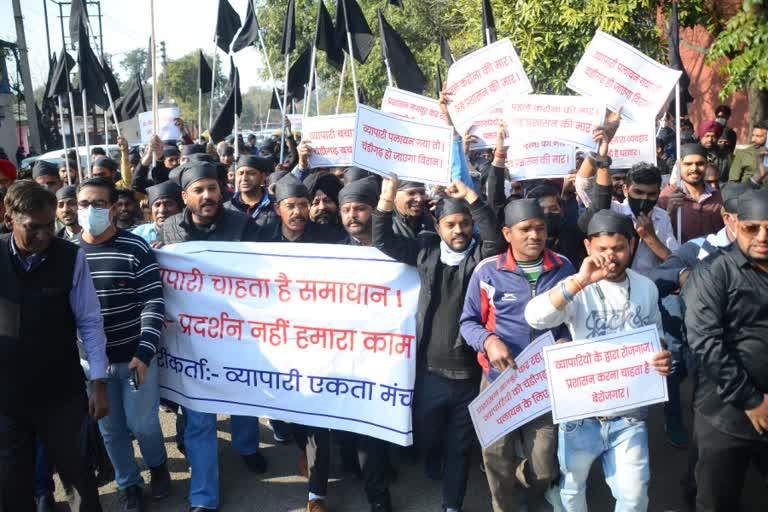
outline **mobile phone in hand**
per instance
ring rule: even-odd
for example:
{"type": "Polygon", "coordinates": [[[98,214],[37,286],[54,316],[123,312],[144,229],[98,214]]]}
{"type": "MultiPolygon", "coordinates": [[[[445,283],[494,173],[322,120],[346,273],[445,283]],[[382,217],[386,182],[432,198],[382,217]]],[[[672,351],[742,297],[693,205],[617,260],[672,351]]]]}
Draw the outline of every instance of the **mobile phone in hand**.
{"type": "Polygon", "coordinates": [[[131,383],[134,391],[138,391],[140,382],[139,377],[138,369],[136,368],[135,368],[131,370],[131,383]]]}

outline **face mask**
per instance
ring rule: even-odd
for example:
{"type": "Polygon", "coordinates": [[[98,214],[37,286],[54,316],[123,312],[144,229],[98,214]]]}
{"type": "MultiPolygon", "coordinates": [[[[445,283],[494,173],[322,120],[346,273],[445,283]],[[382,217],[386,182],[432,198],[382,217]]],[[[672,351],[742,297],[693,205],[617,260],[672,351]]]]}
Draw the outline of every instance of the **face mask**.
{"type": "Polygon", "coordinates": [[[96,208],[90,206],[86,209],[78,209],[78,222],[81,227],[90,234],[95,237],[100,235],[110,226],[109,209],[105,208],[96,208]]]}
{"type": "Polygon", "coordinates": [[[637,199],[630,196],[628,200],[629,205],[634,215],[638,217],[642,214],[648,215],[653,209],[657,202],[657,200],[643,199],[637,199]]]}
{"type": "Polygon", "coordinates": [[[564,222],[562,215],[553,213],[547,213],[544,218],[548,234],[548,238],[558,238],[562,230],[564,222]]]}
{"type": "Polygon", "coordinates": [[[717,117],[714,121],[724,127],[727,121],[726,118],[722,117],[717,117]]]}

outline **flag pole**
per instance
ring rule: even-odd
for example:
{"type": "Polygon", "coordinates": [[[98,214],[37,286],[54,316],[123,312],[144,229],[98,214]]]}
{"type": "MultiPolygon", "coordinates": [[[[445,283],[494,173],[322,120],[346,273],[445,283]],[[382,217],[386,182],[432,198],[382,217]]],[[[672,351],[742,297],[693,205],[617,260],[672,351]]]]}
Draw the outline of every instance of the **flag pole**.
{"type": "Polygon", "coordinates": [[[285,73],[284,92],[282,105],[284,106],[282,114],[281,129],[280,165],[282,165],[284,157],[285,136],[287,109],[288,83],[288,78],[290,58],[290,52],[287,52],[285,56],[285,73]]]}
{"type": "Polygon", "coordinates": [[[75,145],[76,153],[76,162],[78,170],[78,174],[79,182],[83,181],[84,175],[81,164],[79,152],[79,146],[77,134],[76,123],[76,115],[74,107],[74,101],[72,91],[68,90],[69,105],[72,128],[73,140],[75,145]]]}
{"type": "Polygon", "coordinates": [[[390,87],[394,87],[394,84],[390,66],[389,63],[388,58],[385,58],[384,61],[387,73],[388,80],[388,84],[390,87]]]}
{"type": "Polygon", "coordinates": [[[64,133],[64,127],[63,104],[61,95],[58,95],[58,111],[60,124],[61,128],[62,144],[67,174],[67,185],[72,185],[71,180],[69,160],[67,157],[67,147],[66,136],[64,133]]]}
{"type": "Polygon", "coordinates": [[[109,145],[108,124],[108,114],[107,110],[103,110],[104,131],[104,135],[105,145],[107,146],[109,145]]]}
{"type": "MultiPolygon", "coordinates": [[[[683,190],[681,171],[681,136],[680,131],[681,127],[680,88],[679,79],[675,85],[675,109],[676,127],[675,131],[676,143],[676,166],[678,174],[678,187],[683,190]]],[[[677,237],[678,243],[682,244],[682,208],[677,208],[677,237]]]]}
{"type": "Polygon", "coordinates": [[[491,37],[490,28],[488,27],[486,27],[485,32],[486,38],[486,42],[485,46],[487,46],[491,44],[491,37]]]}
{"type": "Polygon", "coordinates": [[[202,90],[199,86],[198,91],[198,111],[197,134],[197,138],[199,141],[201,137],[202,107],[202,90]]]}
{"type": "MultiPolygon", "coordinates": [[[[234,76],[235,80],[233,86],[235,88],[233,96],[234,96],[234,157],[236,163],[239,157],[239,144],[238,137],[239,121],[239,117],[237,113],[237,92],[239,85],[239,72],[235,71],[234,76]]],[[[233,65],[234,67],[234,61],[231,61],[233,65]]]]}
{"type": "Polygon", "coordinates": [[[317,68],[315,68],[314,75],[315,86],[316,108],[316,115],[320,116],[320,107],[319,84],[319,78],[317,70],[317,68]]]}
{"type": "Polygon", "coordinates": [[[353,80],[353,84],[355,100],[356,105],[359,103],[358,90],[354,58],[351,34],[349,30],[348,15],[346,4],[346,0],[341,1],[344,12],[345,25],[347,37],[347,41],[351,66],[351,72],[353,80]]]}
{"type": "Polygon", "coordinates": [[[270,81],[271,81],[279,107],[280,111],[283,112],[283,105],[280,98],[279,92],[276,85],[273,73],[266,49],[261,29],[258,23],[258,18],[256,15],[256,9],[255,0],[251,0],[253,5],[254,16],[257,26],[257,33],[259,38],[260,46],[264,61],[266,65],[270,81]]]}
{"type": "MultiPolygon", "coordinates": [[[[153,96],[152,95],[153,109],[153,129],[154,135],[159,135],[158,96],[158,87],[156,64],[156,37],[155,28],[154,5],[154,0],[150,0],[151,18],[152,62],[153,96]]],[[[152,167],[156,167],[156,157],[154,151],[152,153],[152,167]]]]}
{"type": "Polygon", "coordinates": [[[214,44],[212,68],[211,91],[210,95],[209,116],[209,123],[208,127],[209,135],[210,140],[210,132],[213,122],[214,95],[215,91],[216,64],[216,54],[218,42],[218,34],[214,38],[214,44]]]}
{"type": "Polygon", "coordinates": [[[305,94],[305,104],[303,110],[303,115],[308,117],[310,113],[311,101],[311,97],[312,87],[314,82],[316,67],[316,46],[314,43],[312,47],[311,58],[311,63],[309,80],[305,94]]]}
{"type": "MultiPolygon", "coordinates": [[[[114,104],[108,84],[104,84],[109,101],[109,107],[112,112],[113,121],[116,129],[117,135],[119,138],[121,135],[119,125],[115,111],[114,104]]],[[[106,121],[107,111],[105,111],[105,127],[106,125],[106,121]]]]}
{"type": "Polygon", "coordinates": [[[347,55],[345,54],[342,56],[344,57],[343,64],[339,81],[339,88],[336,107],[335,114],[338,115],[340,110],[341,96],[342,96],[344,80],[345,76],[347,59],[347,55]]]}
{"type": "Polygon", "coordinates": [[[85,171],[90,177],[90,145],[87,124],[87,94],[85,89],[82,89],[81,94],[83,113],[83,126],[84,138],[86,150],[86,161],[87,163],[85,171]]]}

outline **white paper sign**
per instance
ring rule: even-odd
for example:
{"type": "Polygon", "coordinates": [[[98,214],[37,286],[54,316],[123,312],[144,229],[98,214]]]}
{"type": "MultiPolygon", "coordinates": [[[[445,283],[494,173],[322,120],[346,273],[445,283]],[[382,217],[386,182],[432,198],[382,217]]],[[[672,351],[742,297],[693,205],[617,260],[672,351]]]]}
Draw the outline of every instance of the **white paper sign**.
{"type": "Polygon", "coordinates": [[[552,405],[553,422],[558,423],[596,416],[609,416],[627,410],[665,401],[668,399],[666,379],[655,371],[651,363],[653,356],[661,350],[657,327],[653,325],[629,331],[598,337],[593,340],[577,341],[543,348],[552,405]]]}
{"type": "Polygon", "coordinates": [[[525,96],[507,98],[504,104],[504,116],[510,136],[527,140],[541,140],[550,139],[595,150],[598,144],[592,138],[592,130],[603,122],[606,104],[592,98],[579,96],[531,95],[525,96]]]}
{"type": "Polygon", "coordinates": [[[326,167],[347,166],[352,164],[352,153],[355,125],[355,114],[342,114],[325,116],[305,117],[303,121],[303,140],[308,142],[312,149],[309,159],[311,168],[326,167]]]}
{"type": "Polygon", "coordinates": [[[529,344],[515,359],[517,369],[508,368],[497,377],[491,385],[480,393],[476,399],[471,402],[469,409],[476,432],[482,448],[486,448],[502,437],[551,410],[546,374],[542,352],[543,348],[556,343],[550,330],[529,344]]]}
{"type": "Polygon", "coordinates": [[[529,94],[533,90],[516,52],[508,37],[484,47],[456,61],[449,69],[445,85],[446,91],[452,94],[451,101],[448,105],[449,112],[456,127],[462,134],[475,118],[488,111],[493,107],[501,105],[507,97],[529,94]]]}
{"type": "MultiPolygon", "coordinates": [[[[180,116],[178,107],[170,107],[168,108],[162,108],[158,109],[159,129],[159,136],[161,140],[167,140],[171,139],[176,140],[181,139],[182,135],[179,128],[175,123],[180,116]]],[[[141,142],[148,143],[154,133],[153,118],[153,111],[139,113],[139,121],[141,142]]]]}
{"type": "Polygon", "coordinates": [[[439,185],[450,184],[453,135],[453,128],[408,120],[361,104],[357,109],[356,127],[353,151],[353,164],[359,167],[384,176],[396,173],[399,179],[439,185]]]}
{"type": "Polygon", "coordinates": [[[374,248],[316,244],[272,244],[205,242],[191,242],[167,247],[155,252],[160,266],[166,306],[166,323],[157,360],[162,396],[199,412],[269,417],[299,424],[350,431],[408,446],[412,441],[411,409],[414,387],[416,350],[415,321],[420,281],[414,268],[391,260],[374,248]]]}
{"type": "MultiPolygon", "coordinates": [[[[470,134],[477,137],[476,141],[470,144],[470,150],[489,148],[495,148],[498,128],[499,124],[503,119],[503,108],[499,107],[495,107],[486,113],[473,120],[471,124],[470,134]]],[[[512,142],[508,136],[505,141],[505,145],[509,145],[512,142]]]]}
{"type": "Polygon", "coordinates": [[[303,118],[302,114],[289,114],[285,117],[290,121],[291,127],[291,132],[295,133],[303,131],[303,118]]]}
{"type": "Polygon", "coordinates": [[[447,124],[440,108],[437,100],[400,89],[392,87],[387,87],[384,94],[382,101],[381,111],[393,114],[404,118],[431,124],[442,125],[447,124]]]}
{"type": "Polygon", "coordinates": [[[615,136],[611,141],[609,148],[609,155],[612,160],[611,167],[615,169],[630,168],[637,163],[644,162],[656,164],[656,152],[654,118],[641,122],[636,122],[628,120],[622,120],[615,136]]]}
{"type": "Polygon", "coordinates": [[[517,181],[533,179],[560,177],[567,176],[575,167],[575,146],[551,140],[533,141],[529,142],[517,140],[513,140],[508,149],[506,165],[512,181],[517,181]]]}
{"type": "Polygon", "coordinates": [[[601,31],[597,31],[567,83],[567,87],[580,94],[597,98],[615,111],[619,106],[624,105],[623,116],[638,121],[655,116],[665,104],[673,87],[681,75],[681,71],[674,70],[657,62],[626,43],[601,31]]]}

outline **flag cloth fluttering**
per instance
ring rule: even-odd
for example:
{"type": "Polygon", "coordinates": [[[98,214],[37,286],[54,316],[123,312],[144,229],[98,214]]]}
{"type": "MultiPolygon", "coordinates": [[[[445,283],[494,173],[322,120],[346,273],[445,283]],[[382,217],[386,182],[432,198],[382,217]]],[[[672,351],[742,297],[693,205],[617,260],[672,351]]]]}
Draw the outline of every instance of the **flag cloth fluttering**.
{"type": "Polygon", "coordinates": [[[78,48],[78,63],[80,79],[80,88],[85,90],[88,102],[103,108],[107,108],[109,104],[108,99],[104,91],[103,86],[107,80],[104,71],[101,67],[98,60],[89,43],[86,27],[81,23],[79,31],[78,48]]]}
{"type": "MultiPolygon", "coordinates": [[[[683,72],[679,80],[681,101],[680,110],[681,117],[688,115],[688,103],[694,100],[689,90],[690,82],[690,78],[684,67],[680,53],[679,26],[677,3],[676,1],[672,3],[668,39],[668,53],[669,67],[683,72]]],[[[674,101],[674,97],[670,106],[670,112],[675,112],[674,101]]]]}
{"type": "Polygon", "coordinates": [[[139,113],[148,111],[144,95],[142,79],[137,75],[132,82],[130,87],[126,94],[114,103],[115,112],[119,122],[125,121],[138,115],[139,113]]]}
{"type": "Polygon", "coordinates": [[[423,92],[427,81],[414,56],[401,37],[386,20],[379,9],[378,14],[382,58],[388,62],[389,68],[399,88],[419,94],[423,92]]]}
{"type": "Polygon", "coordinates": [[[336,16],[336,29],[338,45],[343,48],[344,52],[349,52],[347,36],[347,30],[351,35],[353,57],[363,65],[374,47],[375,39],[360,7],[356,0],[339,0],[336,16]],[[344,14],[345,9],[347,14],[346,20],[344,14]]]}
{"type": "Polygon", "coordinates": [[[482,7],[483,37],[484,47],[497,41],[497,36],[495,22],[490,0],[483,0],[482,7]]]}
{"type": "Polygon", "coordinates": [[[222,49],[225,53],[229,53],[231,44],[241,26],[241,21],[239,15],[229,3],[228,0],[219,0],[216,30],[216,38],[217,46],[222,49]]]}
{"type": "MultiPolygon", "coordinates": [[[[326,52],[327,58],[327,62],[339,71],[342,69],[344,57],[343,54],[343,45],[339,46],[341,41],[338,40],[331,16],[326,7],[323,0],[320,0],[318,7],[318,13],[316,23],[315,45],[317,49],[326,52]]],[[[344,40],[346,42],[346,35],[344,40]]]]}
{"type": "Polygon", "coordinates": [[[203,93],[210,93],[212,84],[212,71],[205,58],[202,50],[199,50],[197,81],[197,88],[203,93]]]}
{"type": "Polygon", "coordinates": [[[239,73],[230,57],[231,64],[230,73],[230,80],[231,88],[224,106],[215,119],[209,131],[209,134],[212,142],[217,143],[225,139],[233,131],[235,115],[240,115],[242,112],[242,99],[239,86],[239,73]]]}
{"type": "Polygon", "coordinates": [[[236,53],[247,47],[254,45],[259,39],[259,25],[254,10],[252,1],[248,0],[248,5],[245,20],[240,31],[232,45],[232,51],[236,53]]]}
{"type": "Polygon", "coordinates": [[[51,98],[60,95],[67,95],[68,91],[72,89],[70,81],[70,74],[76,63],[72,57],[63,49],[59,58],[51,80],[50,85],[46,93],[47,97],[51,98]]]}

